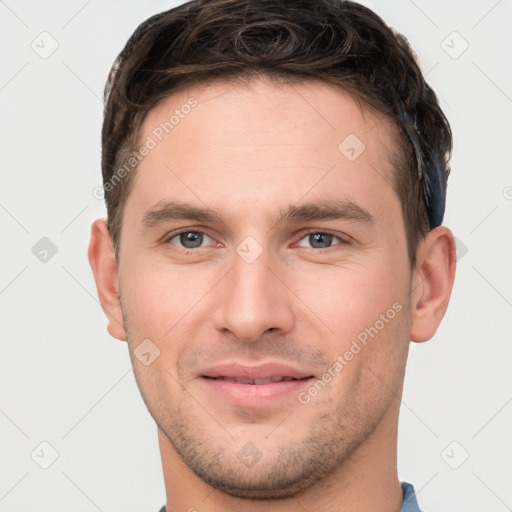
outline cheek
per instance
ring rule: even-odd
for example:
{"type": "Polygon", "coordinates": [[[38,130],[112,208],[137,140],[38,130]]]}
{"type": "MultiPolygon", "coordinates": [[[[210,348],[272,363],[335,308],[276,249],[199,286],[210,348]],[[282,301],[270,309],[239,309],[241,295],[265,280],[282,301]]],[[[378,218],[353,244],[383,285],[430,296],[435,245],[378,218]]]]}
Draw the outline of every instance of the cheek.
{"type": "Polygon", "coordinates": [[[381,315],[385,315],[384,321],[395,318],[398,306],[392,307],[397,302],[401,305],[404,299],[405,283],[403,276],[398,279],[390,270],[389,256],[372,258],[358,264],[352,263],[338,266],[332,265],[320,266],[303,271],[296,269],[292,280],[293,290],[303,301],[309,312],[307,316],[318,323],[320,329],[324,330],[339,350],[344,350],[346,344],[377,322],[379,328],[382,322],[381,315]]]}
{"type": "Polygon", "coordinates": [[[173,266],[167,262],[149,261],[144,258],[132,257],[122,270],[120,280],[125,314],[129,321],[131,331],[143,334],[148,337],[154,336],[158,339],[163,339],[179,323],[186,323],[186,318],[195,308],[206,294],[208,283],[204,275],[192,266],[184,267],[173,266]]]}
{"type": "MultiPolygon", "coordinates": [[[[352,315],[350,311],[341,314],[337,326],[337,337],[330,352],[330,364],[321,379],[330,381],[330,396],[342,409],[347,404],[352,404],[351,408],[362,418],[368,413],[375,414],[379,411],[384,411],[391,400],[398,394],[407,355],[409,343],[407,332],[407,306],[396,300],[390,307],[376,307],[373,315],[359,309],[352,315]]],[[[364,308],[364,303],[359,306],[364,308]]]]}

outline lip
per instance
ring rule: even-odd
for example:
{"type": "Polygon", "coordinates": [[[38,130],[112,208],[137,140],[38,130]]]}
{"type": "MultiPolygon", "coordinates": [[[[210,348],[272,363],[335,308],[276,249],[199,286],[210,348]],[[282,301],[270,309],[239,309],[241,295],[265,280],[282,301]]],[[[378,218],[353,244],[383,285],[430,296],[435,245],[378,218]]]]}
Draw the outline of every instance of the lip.
{"type": "Polygon", "coordinates": [[[208,377],[213,379],[222,377],[243,379],[241,378],[252,379],[264,379],[271,378],[275,376],[290,377],[296,379],[303,379],[307,377],[313,377],[312,374],[298,369],[292,366],[275,362],[271,362],[255,365],[246,365],[236,362],[229,362],[213,366],[200,373],[202,377],[208,377]]]}
{"type": "Polygon", "coordinates": [[[251,408],[268,406],[295,395],[303,388],[309,385],[314,377],[311,373],[306,372],[285,364],[270,362],[251,366],[235,362],[218,364],[200,373],[200,380],[207,391],[237,407],[251,408]],[[296,379],[291,380],[257,384],[247,384],[223,380],[222,377],[234,379],[267,379],[277,377],[286,377],[296,379]]]}

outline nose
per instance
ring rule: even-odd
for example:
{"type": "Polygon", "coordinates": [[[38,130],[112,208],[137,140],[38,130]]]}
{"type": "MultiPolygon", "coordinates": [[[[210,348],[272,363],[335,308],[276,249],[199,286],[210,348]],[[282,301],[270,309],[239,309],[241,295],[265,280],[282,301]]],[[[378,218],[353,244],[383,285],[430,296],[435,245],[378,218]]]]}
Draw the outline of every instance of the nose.
{"type": "Polygon", "coordinates": [[[232,333],[238,341],[245,342],[258,341],[268,331],[284,334],[292,329],[294,324],[294,316],[292,306],[293,294],[286,286],[276,270],[270,267],[270,259],[265,250],[255,261],[249,262],[237,254],[233,255],[233,265],[231,270],[219,284],[216,296],[217,303],[213,319],[215,328],[220,331],[232,333]]]}

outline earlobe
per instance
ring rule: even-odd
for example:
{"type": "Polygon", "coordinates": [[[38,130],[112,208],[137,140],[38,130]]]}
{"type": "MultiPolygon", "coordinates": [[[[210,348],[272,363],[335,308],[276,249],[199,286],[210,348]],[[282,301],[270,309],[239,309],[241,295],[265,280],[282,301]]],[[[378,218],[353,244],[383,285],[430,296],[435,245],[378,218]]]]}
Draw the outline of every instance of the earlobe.
{"type": "Polygon", "coordinates": [[[456,249],[454,237],[451,231],[442,225],[427,233],[419,248],[417,264],[413,274],[411,298],[412,320],[410,337],[411,341],[420,342],[427,341],[433,337],[438,328],[447,309],[454,281],[456,265],[456,249]]]}
{"type": "Polygon", "coordinates": [[[89,260],[94,277],[100,302],[104,312],[108,320],[108,331],[113,337],[123,341],[126,341],[126,333],[123,324],[123,318],[119,295],[119,289],[117,265],[110,235],[106,223],[105,219],[98,219],[93,224],[91,228],[91,235],[88,252],[89,260]]]}

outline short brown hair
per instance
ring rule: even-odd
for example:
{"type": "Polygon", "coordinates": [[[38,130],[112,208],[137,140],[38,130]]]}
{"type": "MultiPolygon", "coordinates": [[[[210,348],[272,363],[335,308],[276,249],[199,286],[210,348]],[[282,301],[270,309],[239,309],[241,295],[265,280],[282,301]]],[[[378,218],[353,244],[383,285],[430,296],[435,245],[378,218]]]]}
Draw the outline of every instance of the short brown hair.
{"type": "Polygon", "coordinates": [[[102,169],[109,228],[117,256],[124,203],[129,193],[135,170],[115,182],[116,172],[136,146],[141,125],[147,113],[162,99],[193,85],[216,79],[234,80],[263,75],[277,81],[284,79],[300,81],[319,80],[336,85],[351,93],[353,97],[396,123],[399,135],[397,145],[388,155],[394,167],[393,186],[401,202],[411,267],[415,267],[417,246],[425,234],[442,221],[452,146],[451,130],[434,93],[425,81],[414,54],[405,38],[389,27],[371,10],[354,2],[339,0],[193,0],[148,19],[137,28],[117,58],[110,72],[105,89],[105,104],[102,134],[102,169]],[[424,191],[436,187],[437,205],[427,205],[429,198],[424,191]],[[427,169],[434,167],[434,186],[427,169]]]}

